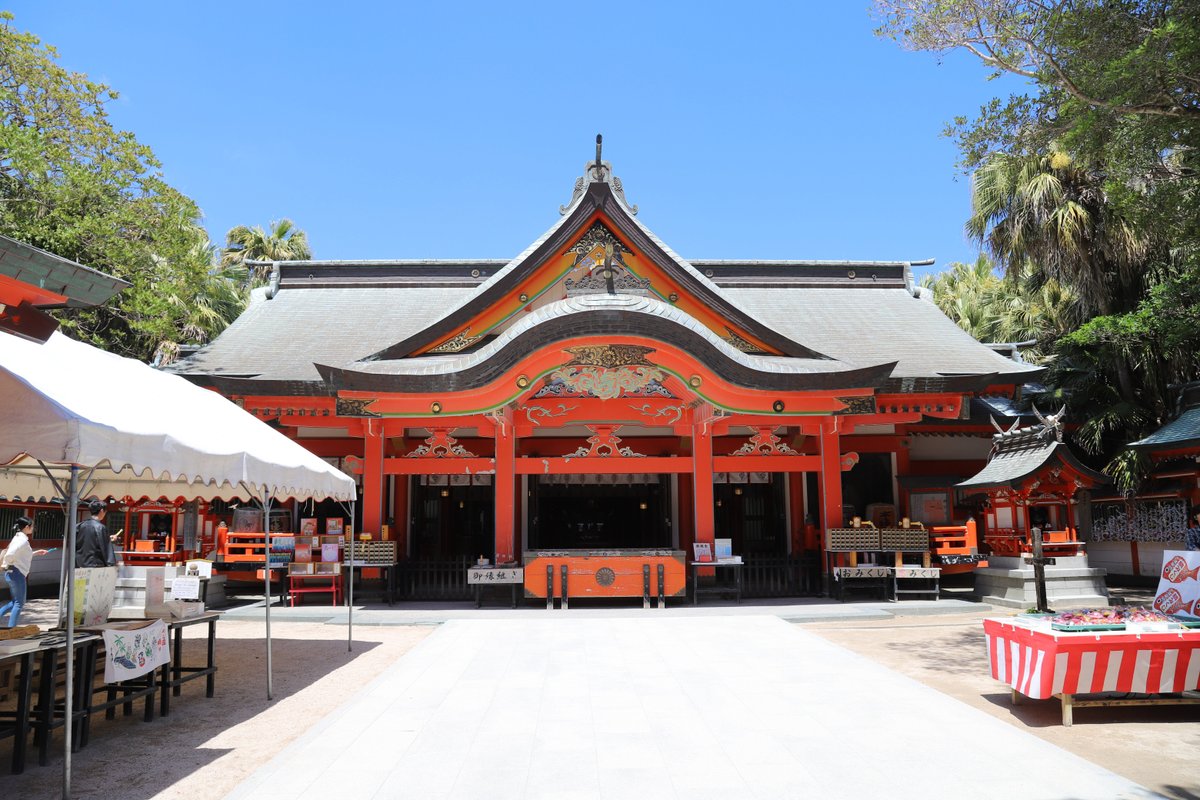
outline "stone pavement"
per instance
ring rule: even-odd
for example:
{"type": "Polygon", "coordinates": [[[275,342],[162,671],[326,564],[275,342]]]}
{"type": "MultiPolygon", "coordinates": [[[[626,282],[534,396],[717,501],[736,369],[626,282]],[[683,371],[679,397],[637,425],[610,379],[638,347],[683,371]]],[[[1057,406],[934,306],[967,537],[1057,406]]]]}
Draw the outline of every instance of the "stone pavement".
{"type": "Polygon", "coordinates": [[[566,612],[502,611],[449,620],[354,697],[243,782],[229,797],[260,800],[326,798],[782,798],[1144,798],[1157,796],[1119,776],[789,623],[764,607],[703,607],[665,611],[576,609],[566,612]]]}

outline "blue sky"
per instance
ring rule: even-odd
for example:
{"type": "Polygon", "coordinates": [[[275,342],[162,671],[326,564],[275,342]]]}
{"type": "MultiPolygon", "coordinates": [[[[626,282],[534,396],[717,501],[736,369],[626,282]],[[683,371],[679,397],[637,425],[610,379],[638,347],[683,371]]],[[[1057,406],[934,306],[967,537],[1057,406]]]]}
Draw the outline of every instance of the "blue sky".
{"type": "Polygon", "coordinates": [[[970,115],[1000,88],[973,59],[906,52],[874,35],[867,1],[775,3],[313,3],[31,2],[10,3],[17,25],[59,48],[62,65],[110,84],[122,97],[111,106],[112,120],[155,150],[168,181],[199,202],[214,242],[235,224],[262,225],[286,215],[308,232],[316,257],[331,259],[512,257],[553,223],[585,161],[593,157],[595,133],[604,133],[606,154],[644,222],[683,256],[693,258],[936,259],[939,268],[977,254],[961,233],[969,208],[969,180],[956,171],[956,148],[939,133],[956,114],[970,115]]]}

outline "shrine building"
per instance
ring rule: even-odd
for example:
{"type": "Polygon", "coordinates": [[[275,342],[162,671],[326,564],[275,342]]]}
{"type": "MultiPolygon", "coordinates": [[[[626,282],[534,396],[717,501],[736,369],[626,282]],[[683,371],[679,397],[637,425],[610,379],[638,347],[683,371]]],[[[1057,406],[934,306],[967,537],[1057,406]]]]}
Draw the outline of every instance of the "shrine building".
{"type": "Polygon", "coordinates": [[[221,336],[171,368],[198,384],[213,388],[361,480],[358,529],[397,541],[401,559],[414,563],[469,559],[522,563],[530,552],[573,550],[692,550],[692,544],[726,537],[747,562],[779,563],[821,550],[821,533],[856,515],[886,527],[907,516],[933,526],[960,523],[971,512],[956,485],[985,467],[993,431],[987,416],[1001,417],[1039,369],[975,340],[949,320],[914,281],[911,261],[708,260],[682,258],[647,227],[598,149],[555,221],[520,254],[511,259],[275,262],[271,284],[221,336]]]}

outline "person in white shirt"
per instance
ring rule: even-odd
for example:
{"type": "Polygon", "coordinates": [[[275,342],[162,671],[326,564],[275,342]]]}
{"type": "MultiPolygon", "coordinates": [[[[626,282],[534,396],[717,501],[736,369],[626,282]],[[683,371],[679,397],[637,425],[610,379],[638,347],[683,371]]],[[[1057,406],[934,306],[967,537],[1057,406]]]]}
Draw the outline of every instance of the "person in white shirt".
{"type": "Polygon", "coordinates": [[[0,624],[3,624],[4,616],[8,616],[7,627],[12,628],[16,626],[27,597],[27,577],[31,569],[33,556],[46,555],[49,551],[43,549],[32,550],[29,539],[33,531],[32,519],[22,516],[15,521],[12,540],[0,559],[0,566],[3,570],[5,581],[10,591],[11,599],[0,611],[0,624]]]}

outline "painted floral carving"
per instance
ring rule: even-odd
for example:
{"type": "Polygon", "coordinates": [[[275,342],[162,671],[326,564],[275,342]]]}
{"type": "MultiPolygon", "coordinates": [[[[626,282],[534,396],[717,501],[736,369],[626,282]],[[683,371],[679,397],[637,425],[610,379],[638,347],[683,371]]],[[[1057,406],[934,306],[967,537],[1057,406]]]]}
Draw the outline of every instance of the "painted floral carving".
{"type": "Polygon", "coordinates": [[[579,394],[591,395],[603,400],[614,399],[625,393],[639,392],[653,382],[661,383],[666,377],[662,370],[652,366],[621,367],[616,369],[588,366],[580,367],[563,367],[551,374],[550,379],[560,381],[568,388],[579,394]]]}
{"type": "Polygon", "coordinates": [[[457,457],[470,458],[477,456],[464,448],[455,438],[451,436],[448,429],[435,429],[426,441],[404,457],[411,458],[444,458],[457,457]]]}
{"type": "Polygon", "coordinates": [[[622,438],[616,436],[616,432],[621,426],[617,425],[609,426],[595,426],[589,425],[588,428],[595,434],[587,439],[589,446],[582,446],[567,457],[610,457],[615,456],[639,458],[644,458],[644,454],[634,452],[630,447],[621,445],[622,438]]]}
{"type": "Polygon", "coordinates": [[[736,456],[765,455],[798,455],[799,453],[782,441],[780,437],[775,436],[771,428],[761,427],[742,447],[730,454],[736,456]]]}
{"type": "Polygon", "coordinates": [[[564,416],[570,411],[575,410],[577,406],[560,403],[550,409],[539,405],[531,405],[524,408],[524,410],[527,420],[534,425],[540,425],[539,419],[551,418],[564,416]]]}

